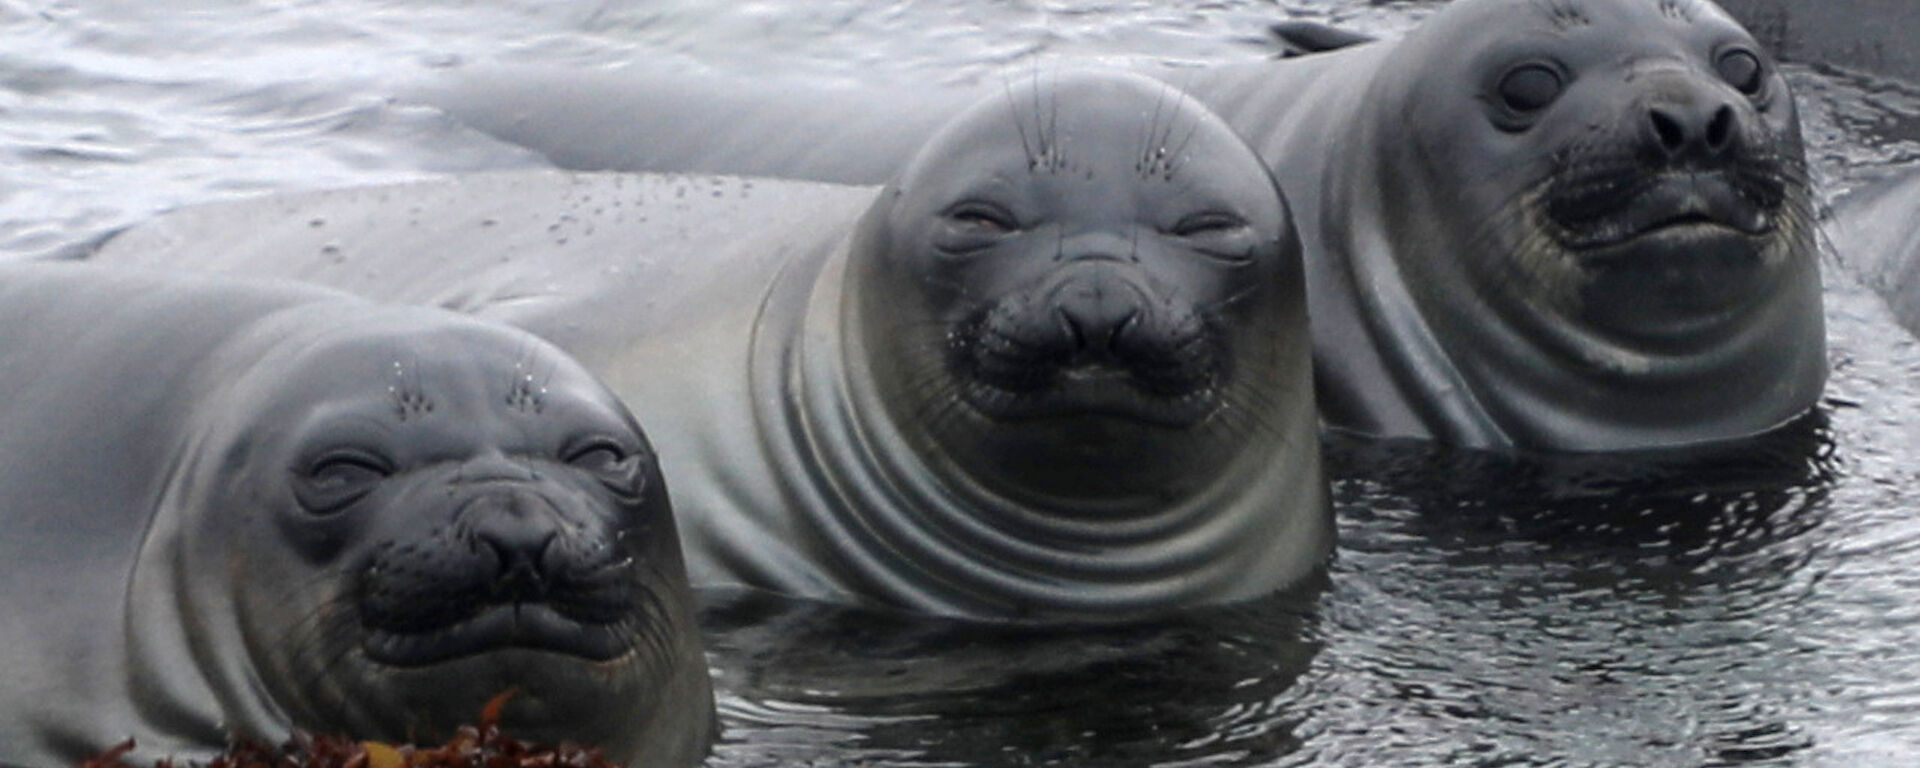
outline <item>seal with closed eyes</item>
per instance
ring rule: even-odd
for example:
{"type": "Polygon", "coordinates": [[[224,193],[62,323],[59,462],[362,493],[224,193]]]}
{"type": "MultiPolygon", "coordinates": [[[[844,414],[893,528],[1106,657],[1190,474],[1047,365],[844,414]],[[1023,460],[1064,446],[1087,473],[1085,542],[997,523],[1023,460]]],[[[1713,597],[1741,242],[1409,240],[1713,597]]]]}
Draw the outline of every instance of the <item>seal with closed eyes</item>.
{"type": "MultiPolygon", "coordinates": [[[[1459,0],[1441,8],[1403,39],[1375,41],[1295,24],[1278,31],[1298,57],[1154,71],[1212,108],[1256,148],[1287,195],[1304,245],[1321,414],[1334,428],[1495,449],[1628,450],[1737,439],[1770,429],[1812,408],[1825,382],[1825,354],[1809,186],[1793,98],[1773,62],[1746,31],[1707,0],[1459,0]]],[[[537,149],[563,167],[744,173],[874,183],[897,171],[953,102],[1002,86],[865,92],[707,75],[492,70],[435,82],[416,96],[496,136],[537,149]]]]}
{"type": "Polygon", "coordinates": [[[315,286],[62,264],[0,265],[0,455],[0,691],[0,764],[72,766],[132,737],[140,750],[128,759],[207,759],[238,736],[278,743],[293,729],[381,741],[445,740],[495,695],[514,688],[501,725],[521,739],[600,745],[611,758],[665,766],[697,765],[714,735],[713,701],[668,497],[647,438],[612,394],[576,362],[531,334],[436,309],[379,305],[315,286]]]}
{"type": "Polygon", "coordinates": [[[1007,86],[952,118],[884,189],[717,177],[510,175],[287,198],[179,212],[111,241],[96,259],[289,275],[390,299],[447,305],[523,326],[554,341],[604,378],[632,405],[663,454],[696,584],[736,583],[827,599],[993,620],[1114,621],[1273,593],[1314,573],[1330,549],[1331,520],[1317,441],[1298,247],[1282,197],[1252,151],[1209,112],[1166,84],[1128,73],[1061,73],[1007,86]]]}

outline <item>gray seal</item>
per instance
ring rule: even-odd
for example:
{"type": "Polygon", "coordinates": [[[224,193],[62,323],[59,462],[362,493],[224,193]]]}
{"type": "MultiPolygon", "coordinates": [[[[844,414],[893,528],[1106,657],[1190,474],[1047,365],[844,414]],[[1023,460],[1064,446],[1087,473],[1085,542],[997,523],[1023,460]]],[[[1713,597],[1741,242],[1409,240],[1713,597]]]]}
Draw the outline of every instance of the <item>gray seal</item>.
{"type": "Polygon", "coordinates": [[[0,764],[71,766],[131,736],[139,745],[132,759],[206,758],[236,735],[278,742],[292,729],[391,741],[446,738],[496,694],[515,687],[502,724],[519,737],[604,745],[609,755],[650,765],[691,766],[703,759],[714,730],[710,687],[665,487],[646,438],[616,398],[570,358],[530,334],[427,308],[382,306],[312,286],[58,264],[0,266],[0,385],[9,393],[0,409],[0,525],[0,752],[0,764]]]}
{"type": "Polygon", "coordinates": [[[1685,0],[1465,0],[1447,6],[1399,42],[1363,44],[1273,65],[1200,71],[1191,87],[1251,138],[1291,196],[1306,248],[1324,417],[1331,424],[1373,434],[1424,436],[1475,447],[1574,450],[1636,449],[1737,439],[1773,429],[1814,407],[1825,380],[1825,345],[1810,194],[1793,98],[1774,64],[1747,32],[1710,3],[1685,0]]]}
{"type": "MultiPolygon", "coordinates": [[[[1420,437],[1480,448],[1608,451],[1724,441],[1768,431],[1813,407],[1825,382],[1824,342],[1807,172],[1792,95],[1773,62],[1745,30],[1705,0],[1459,0],[1436,12],[1403,40],[1373,42],[1294,27],[1278,30],[1291,49],[1321,54],[1159,72],[1214,109],[1269,162],[1291,204],[1305,249],[1322,415],[1334,427],[1375,435],[1420,437]]],[[[417,96],[490,133],[539,150],[565,167],[752,173],[846,181],[878,181],[900,167],[937,115],[973,91],[872,93],[694,75],[589,74],[497,69],[422,88],[417,96]]]]}
{"type": "Polygon", "coordinates": [[[111,241],[95,259],[287,275],[386,298],[454,307],[523,326],[554,341],[603,377],[633,406],[664,455],[696,584],[742,584],[810,597],[990,620],[1113,621],[1273,593],[1314,574],[1330,549],[1331,517],[1319,457],[1298,249],[1282,197],[1252,152],[1209,112],[1164,84],[1136,74],[1067,73],[1006,87],[951,120],[885,189],[715,177],[518,174],[269,200],[179,212],[111,241]]]}
{"type": "Polygon", "coordinates": [[[1885,298],[1899,322],[1915,334],[1920,334],[1920,169],[1911,169],[1844,197],[1835,204],[1835,214],[1829,230],[1839,261],[1885,298]]]}

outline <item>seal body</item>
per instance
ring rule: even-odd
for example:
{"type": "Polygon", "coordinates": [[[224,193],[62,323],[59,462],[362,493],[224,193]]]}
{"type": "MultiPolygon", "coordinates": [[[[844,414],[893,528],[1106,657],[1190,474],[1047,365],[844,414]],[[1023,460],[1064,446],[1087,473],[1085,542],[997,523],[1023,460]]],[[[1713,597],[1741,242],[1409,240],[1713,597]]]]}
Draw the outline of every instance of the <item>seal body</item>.
{"type": "Polygon", "coordinates": [[[610,755],[674,766],[698,763],[712,736],[712,700],[666,493],[646,439],[612,394],[561,352],[525,333],[422,307],[386,307],[311,286],[54,264],[0,266],[0,379],[9,395],[0,411],[0,519],[9,531],[0,546],[0,762],[32,766],[72,765],[130,737],[139,743],[132,759],[204,758],[238,736],[278,741],[292,729],[393,741],[445,738],[496,693],[518,687],[502,724],[524,738],[605,745],[610,755]]]}
{"type": "MultiPolygon", "coordinates": [[[[1319,395],[1327,424],[1366,434],[1419,437],[1491,449],[1626,450],[1731,440],[1768,430],[1810,409],[1824,384],[1824,345],[1806,168],[1792,97],[1771,60],[1744,30],[1706,0],[1460,0],[1437,12],[1403,40],[1368,43],[1318,34],[1297,47],[1323,53],[1243,64],[1167,70],[1158,73],[1219,112],[1268,162],[1292,204],[1306,254],[1319,395]]],[[[490,133],[540,150],[566,167],[730,172],[860,181],[887,179],[931,126],[922,116],[1003,86],[868,95],[863,109],[854,95],[704,76],[645,77],[523,71],[483,73],[469,83],[422,88],[420,97],[490,133]],[[883,113],[906,119],[868,122],[859,115],[883,113]]]]}
{"type": "Polygon", "coordinates": [[[1251,151],[1209,113],[1166,85],[1138,75],[1050,75],[994,95],[952,119],[885,189],[715,177],[510,175],[185,210],[111,241],[96,259],[289,275],[388,298],[460,308],[529,328],[578,356],[632,404],[663,451],[697,584],[744,584],[805,596],[991,620],[1110,621],[1273,593],[1313,573],[1330,548],[1330,517],[1316,440],[1298,249],[1281,196],[1251,151]]]}
{"type": "Polygon", "coordinates": [[[1830,233],[1840,262],[1856,273],[1861,280],[1883,295],[1901,324],[1920,335],[1920,227],[1915,216],[1920,214],[1920,172],[1910,171],[1844,198],[1837,203],[1830,233]]]}

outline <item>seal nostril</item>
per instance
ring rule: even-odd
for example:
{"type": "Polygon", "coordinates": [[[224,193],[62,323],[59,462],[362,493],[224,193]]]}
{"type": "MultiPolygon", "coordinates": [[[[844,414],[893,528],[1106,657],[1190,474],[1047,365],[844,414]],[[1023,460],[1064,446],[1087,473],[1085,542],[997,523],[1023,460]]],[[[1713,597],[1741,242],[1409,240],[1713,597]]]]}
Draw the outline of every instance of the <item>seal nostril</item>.
{"type": "Polygon", "coordinates": [[[1055,309],[1055,314],[1057,318],[1063,335],[1069,342],[1069,348],[1076,352],[1087,348],[1087,339],[1079,322],[1068,308],[1063,306],[1055,309]]]}
{"type": "Polygon", "coordinates": [[[1687,138],[1684,126],[1677,118],[1659,108],[1649,109],[1649,117],[1654,134],[1661,147],[1670,154],[1677,152],[1683,148],[1687,138]]]}
{"type": "Polygon", "coordinates": [[[1705,138],[1708,148],[1716,152],[1723,150],[1731,143],[1735,116],[1733,110],[1730,106],[1722,104],[1713,114],[1709,121],[1706,129],[1705,138]]]}
{"type": "Polygon", "coordinates": [[[496,557],[496,589],[505,596],[516,598],[535,598],[542,594],[548,581],[547,555],[557,537],[554,532],[549,532],[536,540],[528,538],[515,540],[483,534],[483,541],[496,557]]]}
{"type": "Polygon", "coordinates": [[[1108,349],[1115,350],[1120,350],[1123,339],[1129,332],[1137,326],[1141,312],[1137,306],[1128,310],[1119,322],[1115,323],[1109,335],[1107,342],[1108,349]]]}

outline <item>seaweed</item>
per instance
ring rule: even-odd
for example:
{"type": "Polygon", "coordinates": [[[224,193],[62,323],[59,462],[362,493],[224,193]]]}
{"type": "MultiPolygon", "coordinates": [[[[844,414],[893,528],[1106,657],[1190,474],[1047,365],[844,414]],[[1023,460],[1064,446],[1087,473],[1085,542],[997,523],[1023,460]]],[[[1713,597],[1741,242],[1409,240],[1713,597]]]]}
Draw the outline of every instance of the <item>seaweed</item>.
{"type": "MultiPolygon", "coordinates": [[[[151,768],[621,768],[604,757],[599,749],[564,743],[551,747],[527,744],[505,735],[499,727],[500,713],[515,691],[509,690],[493,697],[481,711],[477,724],[461,726],[444,745],[392,744],[296,731],[277,748],[250,739],[237,739],[224,753],[204,763],[160,759],[151,768]]],[[[123,760],[136,746],[131,738],[82,763],[78,768],[141,768],[123,760]]]]}

